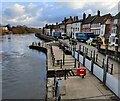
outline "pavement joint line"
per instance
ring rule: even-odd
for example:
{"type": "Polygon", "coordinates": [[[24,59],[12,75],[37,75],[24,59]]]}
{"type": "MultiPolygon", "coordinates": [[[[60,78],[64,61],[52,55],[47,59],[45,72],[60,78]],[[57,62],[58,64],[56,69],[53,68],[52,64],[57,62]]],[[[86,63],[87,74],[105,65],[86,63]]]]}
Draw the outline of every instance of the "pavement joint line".
{"type": "MultiPolygon", "coordinates": [[[[100,95],[98,96],[94,96],[82,98],[80,99],[86,99],[99,97],[104,97],[102,96],[106,97],[104,95],[100,95]]],[[[109,95],[105,95],[107,96],[114,95],[112,94],[107,94],[109,95]]],[[[111,101],[111,100],[106,98],[106,99],[111,101]]]]}
{"type": "MultiPolygon", "coordinates": [[[[98,87],[94,82],[91,82],[93,81],[89,78],[88,78],[93,85],[95,85],[95,86],[106,99],[107,99],[106,96],[107,94],[104,94],[98,87]]],[[[109,95],[114,95],[112,94],[108,94],[109,95]]],[[[98,77],[97,79],[99,80],[98,77]]],[[[106,86],[105,85],[105,87],[106,87],[106,86]]],[[[109,89],[109,88],[108,87],[108,89],[109,89]]],[[[110,101],[111,101],[111,100],[110,99],[110,101]]]]}

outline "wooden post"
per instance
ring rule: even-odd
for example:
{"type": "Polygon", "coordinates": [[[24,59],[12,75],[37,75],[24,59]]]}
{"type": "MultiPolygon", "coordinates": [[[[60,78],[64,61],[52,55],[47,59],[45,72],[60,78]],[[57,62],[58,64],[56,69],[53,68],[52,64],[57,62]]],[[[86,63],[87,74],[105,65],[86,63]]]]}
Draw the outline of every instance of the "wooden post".
{"type": "Polygon", "coordinates": [[[113,74],[113,64],[111,64],[111,70],[110,74],[113,74]]]}

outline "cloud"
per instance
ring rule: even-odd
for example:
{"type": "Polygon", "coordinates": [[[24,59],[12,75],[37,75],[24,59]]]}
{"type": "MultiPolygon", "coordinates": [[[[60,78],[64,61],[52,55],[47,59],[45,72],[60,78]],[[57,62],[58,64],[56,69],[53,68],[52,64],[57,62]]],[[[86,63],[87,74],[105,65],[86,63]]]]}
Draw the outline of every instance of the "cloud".
{"type": "Polygon", "coordinates": [[[15,18],[15,17],[23,15],[25,13],[24,6],[18,4],[14,4],[14,5],[15,6],[6,8],[3,14],[6,16],[4,17],[11,18],[9,17],[14,18],[15,18]]]}
{"type": "Polygon", "coordinates": [[[46,23],[50,23],[61,22],[64,18],[65,17],[75,16],[79,16],[80,19],[82,19],[83,12],[84,14],[85,12],[88,16],[89,12],[91,15],[95,15],[97,14],[97,10],[99,10],[101,11],[101,15],[105,14],[110,13],[114,15],[118,12],[118,0],[115,1],[111,0],[109,2],[104,0],[97,2],[96,0],[92,0],[88,1],[89,0],[75,0],[75,2],[55,2],[39,2],[29,3],[31,2],[23,3],[14,3],[10,4],[6,3],[6,6],[2,7],[4,8],[2,12],[3,12],[2,15],[3,15],[2,18],[3,23],[6,24],[10,23],[12,25],[25,25],[30,26],[41,27],[45,25],[46,23]]]}
{"type": "Polygon", "coordinates": [[[8,7],[3,11],[2,21],[5,23],[9,23],[14,25],[23,24],[29,25],[30,22],[35,22],[32,20],[36,20],[38,16],[39,18],[40,14],[41,16],[42,8],[36,7],[38,6],[32,3],[30,3],[26,6],[16,3],[17,4],[12,5],[14,6],[8,7]]]}

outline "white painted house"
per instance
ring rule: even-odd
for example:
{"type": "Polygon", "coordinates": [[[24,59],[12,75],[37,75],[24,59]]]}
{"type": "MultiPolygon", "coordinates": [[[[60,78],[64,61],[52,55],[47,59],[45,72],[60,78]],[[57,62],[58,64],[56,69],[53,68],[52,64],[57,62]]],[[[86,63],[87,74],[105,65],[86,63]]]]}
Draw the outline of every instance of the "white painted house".
{"type": "Polygon", "coordinates": [[[72,23],[68,23],[66,27],[66,32],[68,36],[71,36],[72,30],[72,23]]]}
{"type": "Polygon", "coordinates": [[[90,27],[91,31],[92,33],[93,31],[94,35],[100,36],[103,36],[107,38],[108,38],[111,32],[112,19],[112,15],[111,14],[107,14],[102,16],[98,15],[97,15],[95,19],[91,22],[91,29],[90,27]]]}

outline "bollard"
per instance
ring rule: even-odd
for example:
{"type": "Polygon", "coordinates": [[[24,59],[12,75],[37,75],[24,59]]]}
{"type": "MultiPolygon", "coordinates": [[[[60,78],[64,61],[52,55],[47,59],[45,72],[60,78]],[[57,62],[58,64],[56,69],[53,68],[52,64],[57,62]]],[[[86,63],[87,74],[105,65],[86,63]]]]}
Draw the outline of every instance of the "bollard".
{"type": "Polygon", "coordinates": [[[110,73],[112,76],[113,72],[113,64],[111,64],[111,71],[110,73]]]}

